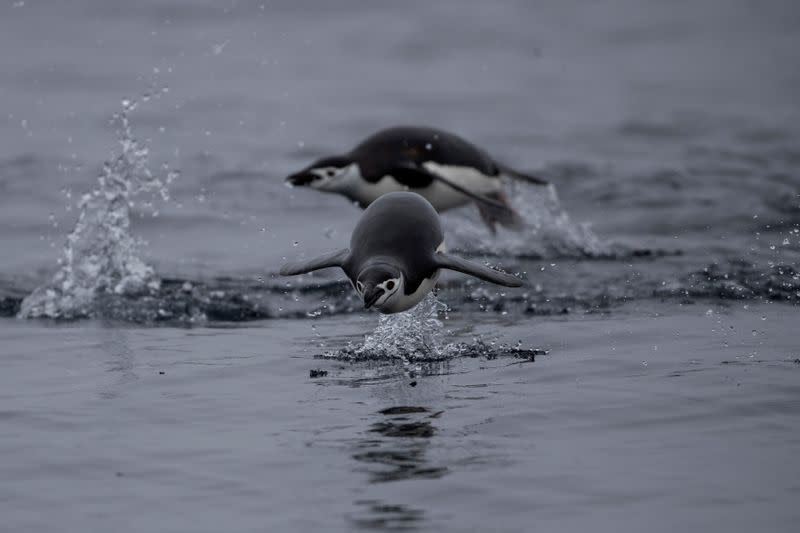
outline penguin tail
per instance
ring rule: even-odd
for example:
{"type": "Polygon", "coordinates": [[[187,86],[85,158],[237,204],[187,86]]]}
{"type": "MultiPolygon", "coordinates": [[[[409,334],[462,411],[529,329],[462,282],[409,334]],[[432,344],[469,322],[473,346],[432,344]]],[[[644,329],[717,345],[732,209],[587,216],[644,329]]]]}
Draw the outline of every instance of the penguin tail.
{"type": "Polygon", "coordinates": [[[525,226],[525,220],[512,208],[506,195],[502,191],[491,193],[485,196],[500,206],[496,207],[492,204],[481,202],[476,202],[481,217],[484,222],[492,234],[496,234],[496,224],[515,231],[521,231],[525,226]]]}
{"type": "Polygon", "coordinates": [[[544,186],[550,185],[550,182],[541,178],[520,172],[510,167],[497,163],[495,163],[498,169],[503,174],[511,178],[526,182],[533,185],[544,186]]]}

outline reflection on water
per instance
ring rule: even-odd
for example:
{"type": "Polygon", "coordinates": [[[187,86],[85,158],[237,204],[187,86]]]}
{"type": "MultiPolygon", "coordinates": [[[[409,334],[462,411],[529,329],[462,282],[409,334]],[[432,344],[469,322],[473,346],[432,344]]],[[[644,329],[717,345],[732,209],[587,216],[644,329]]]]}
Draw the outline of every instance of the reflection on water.
{"type": "Polygon", "coordinates": [[[431,421],[440,416],[441,412],[431,414],[428,408],[414,406],[401,406],[382,410],[378,414],[382,417],[371,425],[368,433],[378,438],[365,438],[357,444],[353,459],[364,464],[372,482],[386,482],[418,478],[439,478],[447,472],[447,468],[431,464],[426,457],[426,453],[436,429],[431,421]]]}
{"type": "Polygon", "coordinates": [[[99,344],[103,352],[108,354],[108,359],[105,363],[107,370],[114,378],[112,382],[102,387],[98,395],[104,399],[113,399],[119,397],[125,385],[140,378],[134,369],[135,355],[129,344],[126,331],[118,328],[103,328],[98,330],[101,337],[99,344]]]}
{"type": "Polygon", "coordinates": [[[365,508],[358,514],[350,517],[353,524],[359,528],[384,531],[401,531],[417,529],[421,524],[424,512],[418,509],[414,509],[404,505],[387,504],[379,500],[357,500],[354,505],[365,508]]]}
{"type": "MultiPolygon", "coordinates": [[[[427,452],[436,431],[433,421],[443,414],[421,406],[398,406],[381,410],[377,414],[379,419],[372,423],[367,431],[368,437],[358,442],[352,457],[361,465],[358,470],[367,472],[371,484],[416,479],[439,479],[449,471],[446,466],[433,464],[427,457],[427,452]]],[[[366,508],[350,517],[354,524],[363,528],[383,530],[396,530],[415,529],[423,519],[423,511],[378,500],[357,500],[354,505],[366,508]]]]}

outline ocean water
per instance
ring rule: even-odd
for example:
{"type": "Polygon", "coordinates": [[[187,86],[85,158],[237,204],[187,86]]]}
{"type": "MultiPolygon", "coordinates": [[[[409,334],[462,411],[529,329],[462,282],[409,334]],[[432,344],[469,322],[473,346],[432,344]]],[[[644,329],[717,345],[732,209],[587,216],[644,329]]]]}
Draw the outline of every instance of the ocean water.
{"type": "Polygon", "coordinates": [[[411,2],[210,1],[66,2],[24,0],[0,4],[0,232],[0,531],[559,531],[602,530],[794,531],[800,490],[800,109],[799,8],[791,1],[411,2]],[[338,271],[285,279],[274,276],[283,260],[316,255],[345,245],[360,212],[341,197],[285,187],[281,178],[317,157],[346,150],[376,129],[395,124],[426,124],[458,132],[513,166],[542,175],[553,183],[547,189],[511,184],[515,206],[529,223],[525,232],[488,235],[472,206],[442,216],[450,250],[522,274],[524,289],[498,288],[453,274],[444,276],[437,294],[406,316],[382,317],[362,310],[338,271]]]}

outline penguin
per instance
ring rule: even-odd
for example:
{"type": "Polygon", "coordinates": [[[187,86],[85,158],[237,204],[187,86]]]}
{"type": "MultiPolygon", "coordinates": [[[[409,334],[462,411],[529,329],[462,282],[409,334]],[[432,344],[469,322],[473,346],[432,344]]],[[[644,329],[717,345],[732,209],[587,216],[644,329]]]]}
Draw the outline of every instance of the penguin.
{"type": "Polygon", "coordinates": [[[426,127],[400,126],[382,130],[370,136],[349,152],[343,155],[322,158],[284,180],[288,185],[309,187],[324,192],[341,194],[364,208],[386,193],[398,191],[414,191],[425,197],[439,213],[472,202],[476,203],[483,220],[493,234],[497,224],[519,231],[524,225],[522,217],[512,209],[502,187],[502,178],[506,177],[545,187],[548,182],[540,178],[519,172],[494,160],[488,153],[453,133],[426,127]]]}
{"type": "Polygon", "coordinates": [[[476,264],[445,252],[444,238],[438,214],[430,202],[415,192],[389,192],[376,199],[367,207],[352,233],[350,248],[332,252],[311,260],[284,265],[280,270],[280,275],[291,276],[331,267],[340,267],[348,277],[355,291],[367,309],[374,307],[384,314],[398,313],[413,308],[435,286],[441,269],[455,270],[497,284],[510,287],[522,287],[522,281],[515,276],[476,264]]]}

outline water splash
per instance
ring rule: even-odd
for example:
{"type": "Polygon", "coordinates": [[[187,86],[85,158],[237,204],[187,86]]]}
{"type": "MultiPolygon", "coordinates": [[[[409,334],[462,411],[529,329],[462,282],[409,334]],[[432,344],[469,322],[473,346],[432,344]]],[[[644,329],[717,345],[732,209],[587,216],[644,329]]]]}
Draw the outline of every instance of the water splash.
{"type": "Polygon", "coordinates": [[[429,293],[419,304],[407,312],[380,316],[378,325],[372,333],[366,335],[362,344],[348,343],[344,348],[326,353],[323,357],[354,361],[379,360],[398,360],[404,363],[439,362],[459,357],[484,357],[492,359],[502,356],[509,356],[532,360],[537,355],[544,355],[547,351],[536,349],[524,349],[520,344],[512,346],[494,341],[488,341],[477,336],[470,342],[448,341],[453,335],[444,329],[444,324],[440,317],[446,318],[448,306],[439,300],[433,293],[429,293]]]}
{"type": "Polygon", "coordinates": [[[67,238],[58,270],[51,281],[35,290],[23,300],[18,317],[26,318],[46,317],[68,319],[97,316],[101,314],[95,303],[102,296],[131,297],[152,294],[160,288],[160,281],[153,269],[138,256],[142,242],[130,234],[130,210],[134,205],[133,197],[147,192],[165,201],[169,199],[168,186],[179,174],[164,167],[163,177],[151,171],[149,164],[149,149],[134,138],[128,115],[138,106],[136,101],[122,100],[122,111],[113,116],[121,152],[105,164],[94,189],[83,196],[78,203],[80,213],[74,228],[67,238]]]}
{"type": "Polygon", "coordinates": [[[439,317],[440,313],[446,313],[448,307],[438,300],[433,293],[429,293],[418,305],[406,312],[379,316],[379,324],[373,332],[365,336],[363,344],[350,343],[339,351],[324,354],[328,357],[351,359],[399,359],[408,361],[413,360],[437,360],[446,358],[439,340],[443,324],[439,317]]]}
{"type": "Polygon", "coordinates": [[[574,222],[560,203],[555,187],[551,185],[544,187],[526,187],[524,191],[519,184],[510,183],[509,197],[520,199],[512,204],[526,222],[526,227],[520,231],[512,231],[499,228],[497,235],[491,235],[484,225],[476,219],[471,205],[442,217],[450,248],[474,253],[531,258],[564,257],[600,257],[612,254],[611,246],[603,242],[591,229],[589,225],[574,222]]]}

